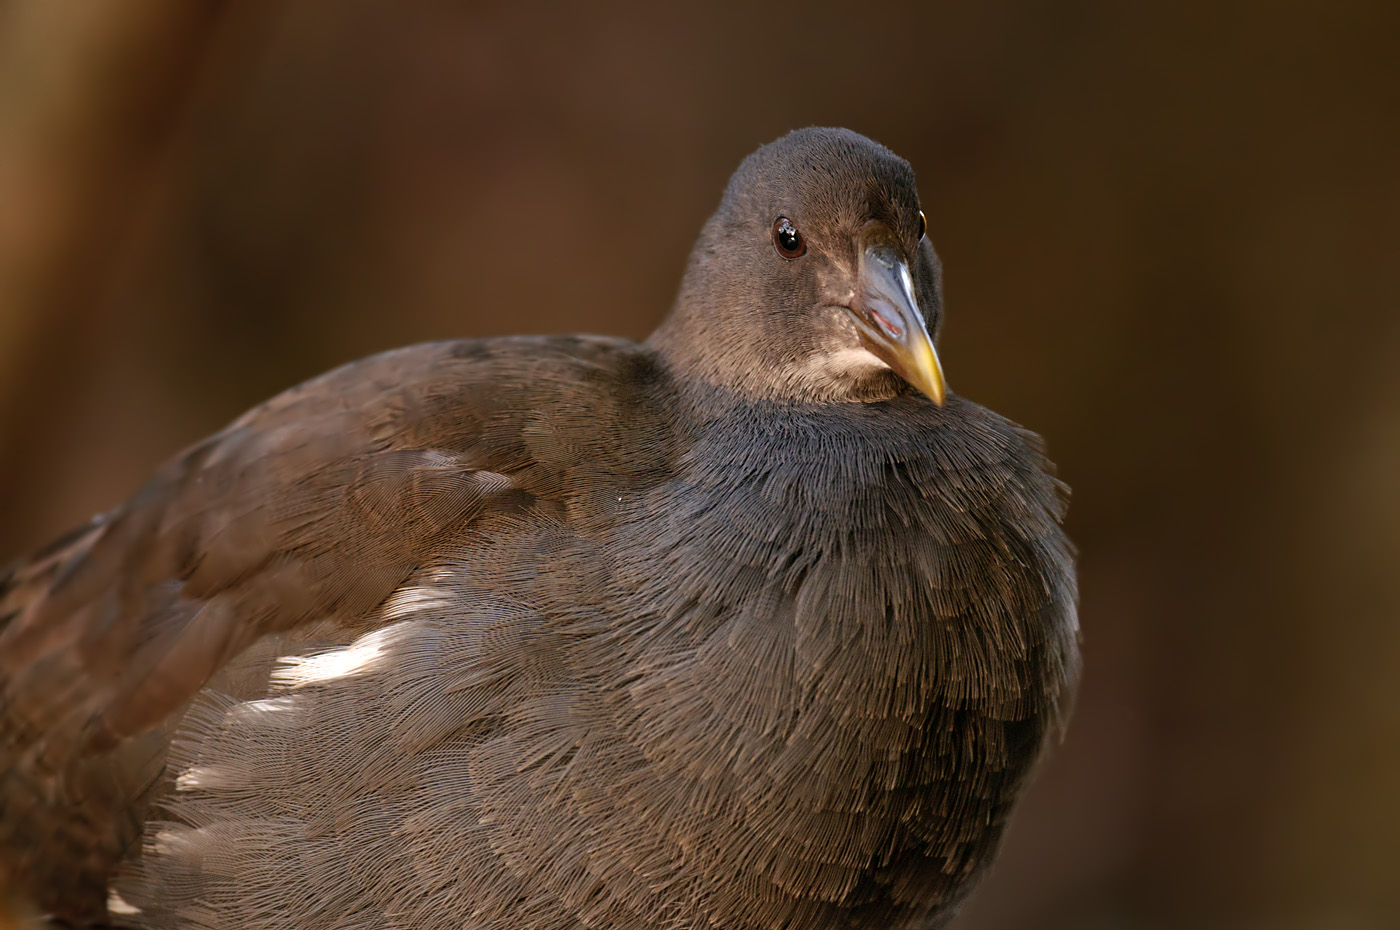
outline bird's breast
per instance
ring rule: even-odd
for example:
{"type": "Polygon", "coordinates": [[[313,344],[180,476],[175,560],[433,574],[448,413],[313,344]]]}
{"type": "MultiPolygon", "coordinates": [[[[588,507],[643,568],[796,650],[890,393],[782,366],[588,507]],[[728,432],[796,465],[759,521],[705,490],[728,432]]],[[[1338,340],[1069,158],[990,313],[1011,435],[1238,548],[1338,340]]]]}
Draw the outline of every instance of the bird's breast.
{"type": "Polygon", "coordinates": [[[613,573],[624,606],[604,639],[619,665],[619,685],[603,701],[646,762],[653,810],[666,821],[692,824],[702,833],[689,844],[712,871],[736,861],[794,898],[841,907],[889,907],[894,922],[901,882],[929,885],[928,900],[954,895],[989,854],[1016,793],[1056,717],[1073,671],[1073,580],[1050,479],[991,454],[963,459],[958,470],[911,444],[884,454],[809,435],[806,440],[763,448],[742,467],[694,468],[655,493],[635,545],[642,554],[613,573]]]}

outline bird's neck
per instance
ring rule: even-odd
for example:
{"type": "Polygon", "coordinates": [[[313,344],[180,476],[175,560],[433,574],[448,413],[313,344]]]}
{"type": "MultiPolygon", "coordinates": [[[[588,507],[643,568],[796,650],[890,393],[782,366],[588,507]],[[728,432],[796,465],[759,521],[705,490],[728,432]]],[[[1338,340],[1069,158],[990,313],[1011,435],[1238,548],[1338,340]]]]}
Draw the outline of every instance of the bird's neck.
{"type": "Polygon", "coordinates": [[[887,369],[850,372],[841,371],[834,360],[814,351],[788,351],[780,347],[747,342],[733,332],[715,332],[716,327],[693,314],[674,312],[645,343],[675,377],[675,382],[702,409],[726,410],[756,402],[799,408],[837,404],[859,404],[885,401],[912,391],[907,384],[887,369]]]}
{"type": "Polygon", "coordinates": [[[663,365],[674,375],[677,384],[708,404],[728,396],[738,402],[744,399],[771,399],[774,393],[764,382],[763,366],[756,347],[746,342],[746,334],[725,332],[704,314],[694,312],[681,303],[647,340],[646,345],[656,352],[663,365]]]}

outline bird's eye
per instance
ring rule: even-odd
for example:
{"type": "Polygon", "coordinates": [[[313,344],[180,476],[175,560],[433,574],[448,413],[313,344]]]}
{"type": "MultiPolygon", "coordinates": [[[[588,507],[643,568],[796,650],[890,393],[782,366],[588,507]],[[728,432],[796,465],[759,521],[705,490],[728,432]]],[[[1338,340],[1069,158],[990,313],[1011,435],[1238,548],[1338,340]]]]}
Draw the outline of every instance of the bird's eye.
{"type": "Polygon", "coordinates": [[[923,211],[919,211],[918,237],[918,241],[923,241],[926,231],[926,219],[923,211]]]}
{"type": "Polygon", "coordinates": [[[773,229],[773,238],[776,249],[784,258],[793,259],[797,258],[805,253],[805,241],[802,235],[787,217],[779,217],[775,222],[773,229]]]}

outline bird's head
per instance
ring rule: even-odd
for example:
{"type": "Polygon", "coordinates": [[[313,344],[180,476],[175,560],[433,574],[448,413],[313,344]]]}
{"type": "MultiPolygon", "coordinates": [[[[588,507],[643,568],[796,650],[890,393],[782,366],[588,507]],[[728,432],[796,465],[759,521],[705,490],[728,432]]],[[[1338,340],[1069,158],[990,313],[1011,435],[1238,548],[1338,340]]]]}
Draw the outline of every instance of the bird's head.
{"type": "Polygon", "coordinates": [[[903,159],[861,135],[842,129],[809,128],[793,132],[749,155],[733,175],[719,207],[704,228],[692,254],[674,310],[650,341],[674,367],[711,383],[754,397],[805,402],[871,402],[916,390],[942,404],[947,390],[933,342],[941,319],[940,265],[927,237],[912,169],[903,159]]]}

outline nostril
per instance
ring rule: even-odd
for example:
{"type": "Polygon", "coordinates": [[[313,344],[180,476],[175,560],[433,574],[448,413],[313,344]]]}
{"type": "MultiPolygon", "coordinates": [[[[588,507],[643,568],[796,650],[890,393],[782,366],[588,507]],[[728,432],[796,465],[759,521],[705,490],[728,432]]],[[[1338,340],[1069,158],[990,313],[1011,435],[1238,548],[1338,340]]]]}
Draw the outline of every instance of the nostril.
{"type": "Polygon", "coordinates": [[[890,336],[897,339],[902,336],[902,329],[898,324],[893,322],[888,319],[877,310],[872,308],[869,312],[874,321],[890,336]]]}

